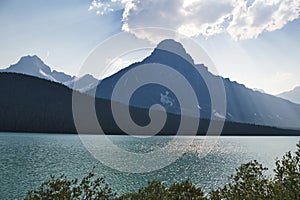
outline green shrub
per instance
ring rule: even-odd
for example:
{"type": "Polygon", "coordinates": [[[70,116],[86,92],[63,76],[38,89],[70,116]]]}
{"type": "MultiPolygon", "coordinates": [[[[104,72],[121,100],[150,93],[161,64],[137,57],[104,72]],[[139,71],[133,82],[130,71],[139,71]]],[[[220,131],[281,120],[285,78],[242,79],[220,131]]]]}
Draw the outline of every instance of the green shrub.
{"type": "Polygon", "coordinates": [[[278,197],[278,199],[300,199],[300,141],[297,145],[297,150],[294,156],[290,151],[285,154],[281,160],[277,159],[276,162],[276,168],[274,169],[275,175],[271,187],[274,196],[278,197]]]}
{"type": "Polygon", "coordinates": [[[238,168],[235,176],[231,176],[230,179],[231,179],[230,183],[222,188],[212,191],[209,196],[212,200],[226,199],[227,200],[235,199],[256,200],[300,200],[300,141],[297,145],[297,150],[294,155],[290,151],[285,154],[281,160],[277,159],[275,163],[276,165],[274,171],[275,173],[274,178],[266,177],[263,172],[267,170],[262,165],[256,161],[252,161],[248,163],[242,165],[238,168]]]}
{"type": "Polygon", "coordinates": [[[241,165],[236,171],[236,175],[230,177],[231,181],[228,185],[224,186],[224,188],[218,189],[210,193],[210,199],[216,200],[223,199],[233,200],[240,199],[269,199],[269,192],[270,194],[269,187],[270,181],[263,172],[268,170],[255,160],[248,163],[241,165]]]}
{"type": "Polygon", "coordinates": [[[90,172],[88,175],[83,178],[80,182],[76,179],[68,180],[66,176],[62,175],[57,178],[55,176],[51,176],[49,181],[46,181],[41,184],[41,186],[34,190],[28,191],[27,195],[24,200],[44,200],[48,199],[59,200],[66,200],[70,199],[75,200],[79,199],[92,200],[106,200],[115,199],[116,194],[112,190],[105,182],[104,178],[94,178],[94,173],[90,172]]]}
{"type": "Polygon", "coordinates": [[[138,200],[142,199],[153,200],[161,199],[174,200],[188,200],[192,199],[197,200],[205,200],[204,194],[200,188],[198,188],[194,185],[188,180],[185,181],[180,183],[174,183],[169,187],[163,186],[165,185],[160,182],[152,181],[154,182],[149,182],[147,187],[142,188],[137,191],[139,192],[131,192],[123,195],[118,199],[123,200],[138,200]]]}

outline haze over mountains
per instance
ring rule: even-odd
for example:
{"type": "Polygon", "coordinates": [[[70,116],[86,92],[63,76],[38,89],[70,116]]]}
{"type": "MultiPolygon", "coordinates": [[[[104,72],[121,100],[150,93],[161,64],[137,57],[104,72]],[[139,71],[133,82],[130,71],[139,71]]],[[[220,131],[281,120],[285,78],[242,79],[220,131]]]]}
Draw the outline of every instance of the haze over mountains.
{"type": "Polygon", "coordinates": [[[300,104],[300,85],[299,87],[295,87],[293,90],[281,93],[277,95],[276,96],[289,100],[292,102],[299,104],[300,104]]]}
{"type": "MultiPolygon", "coordinates": [[[[79,91],[90,95],[95,94],[100,102],[97,106],[98,110],[105,111],[101,119],[106,119],[101,123],[106,124],[106,130],[116,132],[120,131],[114,122],[110,110],[106,110],[110,107],[110,102],[116,100],[111,98],[113,90],[120,79],[131,70],[136,69],[140,66],[147,64],[149,68],[158,64],[166,65],[180,73],[189,83],[195,92],[199,103],[194,109],[199,109],[202,119],[206,121],[210,119],[219,120],[225,119],[228,122],[236,122],[240,124],[252,124],[285,128],[300,129],[300,105],[291,102],[274,96],[255,91],[235,82],[230,81],[229,79],[213,75],[203,64],[195,64],[193,60],[186,52],[183,46],[179,43],[172,40],[164,40],[153,50],[152,54],[139,63],[135,63],[125,68],[111,76],[104,79],[100,83],[90,75],[79,78],[70,76],[61,72],[51,71],[50,67],[46,65],[36,56],[30,56],[22,57],[20,61],[1,72],[9,72],[20,73],[38,77],[44,79],[62,83],[70,88],[74,87],[75,82],[79,91]],[[213,84],[220,81],[223,83],[225,89],[227,110],[224,114],[219,110],[212,108],[212,103],[208,88],[207,83],[213,84]]],[[[176,95],[168,88],[158,84],[153,83],[144,85],[135,91],[129,102],[132,112],[137,114],[136,120],[142,125],[146,125],[149,119],[148,110],[153,104],[161,104],[169,114],[173,125],[167,125],[165,131],[176,128],[177,117],[182,113],[181,109],[187,109],[180,105],[176,95]]],[[[51,109],[58,111],[52,115],[53,119],[59,112],[55,107],[61,107],[55,103],[60,102],[54,98],[57,96],[65,96],[64,100],[62,104],[71,104],[71,90],[64,89],[55,83],[51,83],[56,87],[66,91],[69,95],[56,94],[55,90],[51,90],[52,101],[55,105],[51,109]]],[[[8,108],[19,104],[15,100],[11,101],[10,99],[15,99],[30,95],[25,93],[20,94],[6,95],[9,91],[2,87],[7,87],[1,83],[1,91],[4,96],[7,96],[6,103],[0,105],[6,105],[5,112],[10,112],[8,108]],[[14,101],[16,105],[8,103],[14,101]]],[[[174,87],[182,88],[173,77],[159,72],[156,70],[149,71],[151,72],[146,74],[147,78],[165,79],[164,80],[171,83],[174,87]]],[[[36,82],[36,84],[46,84],[45,92],[45,96],[52,84],[44,81],[39,81],[21,76],[20,80],[16,79],[14,81],[19,82],[26,80],[26,82],[36,82]]],[[[134,84],[142,83],[146,75],[142,73],[136,73],[128,77],[134,84]]],[[[10,79],[5,79],[5,84],[9,86],[9,81],[13,81],[12,76],[18,79],[18,76],[14,76],[2,73],[0,79],[10,76],[10,79]]],[[[66,117],[70,120],[70,107],[66,106],[68,108],[66,117]]],[[[19,102],[21,107],[30,112],[30,106],[27,108],[19,102]]],[[[193,116],[192,112],[186,117],[194,118],[200,116],[193,116]]],[[[36,114],[36,118],[44,119],[41,114],[36,114]]],[[[119,101],[119,103],[126,105],[126,99],[119,101]]],[[[70,125],[69,130],[74,130],[74,125],[70,125]]],[[[42,105],[40,109],[46,112],[42,105]]],[[[42,91],[42,86],[37,89],[42,91]]]]}

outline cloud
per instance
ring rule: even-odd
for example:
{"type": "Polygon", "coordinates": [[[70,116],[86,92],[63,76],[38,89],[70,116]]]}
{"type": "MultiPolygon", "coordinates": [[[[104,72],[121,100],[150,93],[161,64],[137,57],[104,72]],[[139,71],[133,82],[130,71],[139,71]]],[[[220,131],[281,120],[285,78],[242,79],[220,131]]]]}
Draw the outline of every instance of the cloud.
{"type": "Polygon", "coordinates": [[[262,33],[266,31],[270,32],[284,27],[289,22],[299,18],[300,0],[209,0],[178,0],[174,1],[166,0],[113,0],[107,1],[93,0],[89,10],[97,9],[97,13],[102,14],[123,8],[123,16],[122,20],[123,24],[122,29],[135,35],[140,38],[146,38],[150,40],[158,37],[160,33],[152,33],[149,35],[137,28],[150,27],[159,27],[174,30],[189,37],[201,35],[207,37],[221,33],[228,33],[234,40],[252,39],[257,37],[262,33]]]}
{"type": "Polygon", "coordinates": [[[299,12],[300,0],[256,0],[251,6],[247,7],[247,2],[239,2],[233,12],[233,18],[226,30],[235,40],[242,39],[248,39],[255,38],[265,31],[274,31],[282,28],[289,22],[299,18],[299,12]]]}
{"type": "Polygon", "coordinates": [[[93,0],[91,4],[88,9],[89,11],[93,10],[97,10],[96,13],[102,15],[103,15],[109,12],[112,12],[119,9],[123,8],[126,2],[121,1],[117,0],[103,1],[97,0],[93,0]]]}

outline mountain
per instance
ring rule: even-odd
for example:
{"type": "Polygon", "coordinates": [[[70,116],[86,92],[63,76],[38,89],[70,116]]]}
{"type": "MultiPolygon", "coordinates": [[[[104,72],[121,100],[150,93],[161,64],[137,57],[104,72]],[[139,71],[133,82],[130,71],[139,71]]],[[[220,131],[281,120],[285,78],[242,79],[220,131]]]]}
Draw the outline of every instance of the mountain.
{"type": "Polygon", "coordinates": [[[57,82],[62,83],[73,80],[75,78],[62,72],[55,71],[52,71],[50,67],[43,62],[38,56],[34,55],[32,56],[28,55],[28,56],[21,57],[21,58],[18,62],[3,70],[0,71],[3,72],[11,72],[25,74],[30,75],[49,80],[57,82]]]}
{"type": "Polygon", "coordinates": [[[275,96],[277,96],[283,98],[295,103],[300,104],[300,86],[293,89],[293,90],[281,93],[275,96]]]}
{"type": "MultiPolygon", "coordinates": [[[[97,87],[86,93],[95,94],[96,97],[111,100],[113,91],[118,81],[125,75],[132,85],[143,84],[143,80],[147,79],[160,80],[164,80],[170,83],[176,88],[180,90],[181,86],[173,76],[160,73],[155,70],[151,70],[146,74],[138,72],[130,75],[130,71],[146,65],[150,68],[156,69],[157,64],[161,64],[169,67],[180,73],[189,83],[195,92],[199,103],[195,109],[199,109],[202,119],[218,118],[221,119],[226,118],[226,121],[244,123],[282,127],[286,127],[298,129],[300,126],[300,106],[289,101],[270,95],[255,91],[229,79],[217,76],[209,72],[207,67],[202,64],[195,64],[191,56],[187,54],[183,46],[177,42],[171,39],[160,42],[151,54],[141,62],[135,63],[125,68],[113,75],[104,79],[97,87]],[[223,116],[219,110],[213,109],[208,88],[206,83],[213,85],[221,80],[224,84],[226,95],[227,111],[223,116]],[[197,68],[201,72],[201,76],[198,72],[197,68]]],[[[135,91],[129,101],[131,106],[149,109],[154,104],[160,104],[170,113],[180,115],[182,109],[188,109],[183,107],[181,108],[175,94],[167,88],[158,84],[146,84],[135,91]]],[[[121,103],[126,103],[127,99],[118,99],[121,103]]],[[[127,80],[123,83],[127,88],[131,85],[126,86],[127,80]]],[[[216,92],[215,90],[210,92],[216,92]]]]}
{"type": "MultiPolygon", "coordinates": [[[[229,79],[214,75],[202,64],[195,64],[191,56],[187,53],[181,44],[173,40],[165,40],[158,44],[151,54],[141,62],[135,63],[104,79],[98,85],[98,80],[89,75],[78,78],[67,75],[61,72],[53,71],[36,56],[26,56],[21,58],[19,62],[2,71],[26,74],[44,79],[42,83],[48,85],[43,92],[41,88],[34,89],[42,80],[26,76],[13,75],[5,73],[0,73],[1,77],[17,77],[1,84],[1,108],[4,114],[10,113],[14,113],[7,123],[15,124],[8,129],[12,131],[14,126],[19,127],[12,121],[21,118],[31,119],[26,112],[30,113],[37,109],[36,120],[52,119],[59,115],[64,116],[64,113],[73,113],[70,109],[72,88],[81,92],[96,96],[96,108],[101,122],[105,128],[106,132],[115,133],[121,133],[114,121],[110,108],[111,102],[116,102],[124,106],[129,104],[131,113],[135,121],[142,125],[149,123],[149,108],[155,104],[160,104],[167,112],[173,125],[166,125],[165,133],[171,133],[178,123],[179,116],[195,119],[201,117],[201,121],[207,122],[211,119],[216,120],[226,120],[226,124],[238,124],[238,130],[242,135],[241,124],[251,124],[284,128],[299,129],[300,125],[300,105],[281,98],[255,91],[229,79]],[[189,84],[195,93],[198,103],[193,108],[180,104],[175,91],[186,94],[182,84],[177,77],[163,71],[161,65],[166,66],[180,74],[189,84]],[[227,110],[224,114],[219,108],[213,108],[210,92],[222,100],[218,92],[217,82],[223,82],[225,90],[227,110]],[[112,98],[113,90],[120,79],[124,89],[120,94],[130,94],[126,90],[134,85],[141,85],[129,99],[112,98]],[[50,92],[50,98],[48,91],[52,91],[51,87],[68,88],[58,83],[63,83],[69,87],[66,97],[69,100],[62,100],[64,107],[59,104],[49,108],[46,106],[57,103],[55,98],[63,95],[56,91],[50,92]],[[162,81],[171,85],[173,90],[155,82],[144,84],[146,79],[162,81]],[[148,73],[142,73],[138,70],[140,66],[144,66],[148,73]],[[30,83],[27,89],[22,86],[24,81],[30,83]],[[213,85],[213,89],[209,91],[207,83],[213,85]],[[35,100],[46,101],[42,106],[35,100]],[[45,93],[45,97],[35,96],[34,91],[38,95],[45,93]],[[59,82],[53,85],[48,80],[59,82]],[[195,110],[200,111],[200,116],[195,114],[195,110]],[[43,111],[51,116],[45,117],[43,111]],[[54,112],[56,107],[62,109],[54,112]],[[129,73],[136,69],[136,73],[129,73]],[[63,110],[66,106],[70,110],[63,110]],[[22,111],[24,115],[17,115],[22,111]],[[15,79],[16,83],[10,82],[15,79]],[[23,101],[27,103],[23,106],[23,101]]],[[[246,128],[243,134],[249,134],[253,128],[246,128]]],[[[232,127],[227,125],[227,131],[236,131],[232,127]]],[[[35,126],[46,124],[37,121],[35,126]]],[[[191,96],[185,95],[185,99],[189,100],[191,96]]],[[[83,94],[84,98],[92,98],[83,94]]],[[[44,130],[51,130],[50,126],[44,130]]],[[[5,114],[1,117],[5,120],[5,114]]],[[[200,132],[206,129],[202,127],[200,132]]],[[[65,116],[69,120],[70,116],[65,116]]]]}
{"type": "Polygon", "coordinates": [[[77,77],[70,81],[65,82],[64,85],[68,86],[68,87],[76,90],[81,92],[85,92],[88,91],[97,86],[98,82],[98,80],[91,75],[87,74],[79,78],[77,78],[77,77]]]}
{"type": "MultiPolygon", "coordinates": [[[[0,73],[0,132],[28,132],[51,133],[77,133],[74,122],[72,108],[72,94],[76,95],[80,102],[93,102],[94,98],[71,89],[59,83],[35,77],[22,74],[10,73],[0,73]]],[[[287,130],[264,126],[259,126],[248,124],[226,122],[222,134],[224,135],[300,135],[300,131],[292,130],[287,130]]],[[[95,103],[97,117],[105,133],[110,134],[125,134],[117,125],[112,115],[110,107],[112,103],[118,104],[119,107],[126,106],[117,102],[112,102],[108,100],[96,98],[95,103]]],[[[161,135],[174,135],[180,123],[181,116],[168,113],[166,123],[162,130],[157,134],[161,135]]],[[[79,109],[83,111],[80,114],[80,123],[84,126],[83,133],[97,133],[90,126],[90,121],[91,113],[86,111],[86,104],[80,104],[79,109]]],[[[144,109],[130,106],[130,110],[133,118],[138,124],[145,124],[149,123],[148,114],[148,109],[144,109]]],[[[201,120],[199,125],[198,134],[204,134],[207,129],[209,122],[208,120],[201,120]]],[[[188,117],[189,122],[196,119],[188,117]]],[[[187,136],[191,133],[186,132],[187,136]]]]}
{"type": "Polygon", "coordinates": [[[38,56],[34,55],[32,56],[28,55],[28,56],[21,57],[19,61],[15,64],[14,64],[7,68],[2,70],[0,70],[0,72],[10,72],[29,75],[56,82],[61,83],[71,88],[75,88],[73,87],[76,86],[76,90],[84,92],[88,90],[89,90],[97,85],[98,80],[93,77],[93,76],[88,74],[78,78],[78,77],[68,75],[62,72],[59,72],[55,70],[51,70],[51,68],[42,61],[38,56]]]}

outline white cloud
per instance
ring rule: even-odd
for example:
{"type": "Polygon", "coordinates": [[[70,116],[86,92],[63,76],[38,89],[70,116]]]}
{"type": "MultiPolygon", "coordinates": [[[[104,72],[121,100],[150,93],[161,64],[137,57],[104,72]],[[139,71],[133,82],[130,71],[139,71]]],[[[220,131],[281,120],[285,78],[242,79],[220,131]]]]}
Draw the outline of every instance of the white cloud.
{"type": "Polygon", "coordinates": [[[97,0],[93,0],[91,4],[88,9],[89,11],[93,10],[97,10],[96,13],[97,14],[103,15],[109,12],[112,12],[118,9],[121,9],[125,3],[125,2],[117,0],[103,1],[97,0]]]}
{"type": "Polygon", "coordinates": [[[247,3],[246,1],[238,3],[233,12],[233,18],[228,27],[227,28],[228,33],[236,40],[241,39],[248,39],[255,38],[263,32],[266,31],[272,31],[277,30],[282,28],[289,22],[299,17],[299,12],[300,0],[256,0],[251,6],[247,7],[247,3]]]}
{"type": "Polygon", "coordinates": [[[174,30],[189,37],[201,35],[208,37],[220,33],[226,32],[235,40],[255,38],[265,31],[273,31],[283,28],[289,22],[299,18],[300,0],[209,0],[178,0],[174,1],[166,0],[117,0],[105,1],[93,0],[89,10],[98,9],[98,13],[103,15],[108,12],[123,8],[123,30],[132,33],[140,38],[146,38],[150,40],[158,37],[161,33],[154,33],[148,34],[143,31],[136,29],[146,27],[159,27],[174,30]]]}

